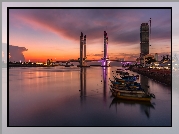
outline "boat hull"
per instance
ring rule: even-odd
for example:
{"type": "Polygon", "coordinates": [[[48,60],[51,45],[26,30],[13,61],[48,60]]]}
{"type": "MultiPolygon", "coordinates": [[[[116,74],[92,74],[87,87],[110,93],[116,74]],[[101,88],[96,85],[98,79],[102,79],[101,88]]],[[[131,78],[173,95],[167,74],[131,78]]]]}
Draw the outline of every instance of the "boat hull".
{"type": "Polygon", "coordinates": [[[145,94],[145,92],[141,90],[131,90],[117,89],[113,88],[110,90],[114,90],[112,91],[115,92],[126,93],[131,94],[145,94]]]}
{"type": "Polygon", "coordinates": [[[151,99],[151,97],[145,94],[137,94],[133,93],[133,94],[128,93],[124,93],[117,91],[119,92],[115,91],[112,91],[112,95],[117,98],[120,99],[130,100],[141,101],[150,101],[151,99]]]}

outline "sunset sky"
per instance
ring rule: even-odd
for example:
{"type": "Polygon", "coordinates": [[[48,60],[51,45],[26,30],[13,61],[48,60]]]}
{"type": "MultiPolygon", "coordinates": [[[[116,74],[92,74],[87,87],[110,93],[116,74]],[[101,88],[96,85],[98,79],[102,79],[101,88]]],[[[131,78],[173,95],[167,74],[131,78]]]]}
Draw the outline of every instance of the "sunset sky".
{"type": "Polygon", "coordinates": [[[152,21],[150,46],[150,53],[154,53],[171,54],[171,9],[9,9],[9,44],[13,46],[17,46],[24,55],[26,61],[46,61],[47,59],[60,60],[76,59],[79,58],[80,39],[80,33],[83,32],[83,34],[87,36],[87,59],[101,59],[103,56],[103,32],[107,31],[109,40],[108,49],[108,54],[110,59],[125,58],[125,60],[135,60],[139,56],[140,50],[140,27],[141,23],[147,23],[151,17],[152,21]]]}

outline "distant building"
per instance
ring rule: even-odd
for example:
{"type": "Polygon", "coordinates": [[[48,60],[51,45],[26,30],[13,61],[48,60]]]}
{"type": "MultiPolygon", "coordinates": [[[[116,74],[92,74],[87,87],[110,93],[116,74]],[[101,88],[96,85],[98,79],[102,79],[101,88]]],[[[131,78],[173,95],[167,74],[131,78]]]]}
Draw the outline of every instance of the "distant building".
{"type": "Polygon", "coordinates": [[[158,61],[158,53],[155,53],[155,60],[158,61]]]}
{"type": "Polygon", "coordinates": [[[145,58],[150,58],[154,59],[155,58],[154,55],[150,54],[145,55],[145,58]]]}
{"type": "Polygon", "coordinates": [[[167,56],[163,55],[163,57],[161,61],[162,62],[164,63],[170,61],[169,55],[165,55],[167,56]]]}
{"type": "Polygon", "coordinates": [[[148,54],[146,55],[142,57],[141,56],[140,63],[144,66],[146,66],[146,62],[148,62],[148,59],[153,59],[154,60],[155,59],[154,55],[148,54]]]}
{"type": "Polygon", "coordinates": [[[142,57],[148,54],[149,54],[149,27],[148,23],[142,23],[140,27],[140,53],[141,55],[140,56],[142,57]]]}
{"type": "Polygon", "coordinates": [[[47,65],[49,66],[51,63],[49,59],[47,59],[47,65]]]}

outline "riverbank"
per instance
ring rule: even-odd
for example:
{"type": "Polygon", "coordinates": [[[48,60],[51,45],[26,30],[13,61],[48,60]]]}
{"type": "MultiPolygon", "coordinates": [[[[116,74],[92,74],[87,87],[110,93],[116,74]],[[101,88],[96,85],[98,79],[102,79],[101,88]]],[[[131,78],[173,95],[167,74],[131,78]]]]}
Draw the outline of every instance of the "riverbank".
{"type": "Polygon", "coordinates": [[[57,65],[50,65],[36,64],[9,64],[9,67],[55,67],[57,65]]]}
{"type": "Polygon", "coordinates": [[[147,77],[159,82],[169,86],[171,86],[172,82],[171,79],[172,81],[171,73],[172,73],[170,69],[169,70],[167,69],[153,69],[141,67],[134,67],[130,68],[131,71],[136,72],[145,76],[147,76],[147,77]]]}

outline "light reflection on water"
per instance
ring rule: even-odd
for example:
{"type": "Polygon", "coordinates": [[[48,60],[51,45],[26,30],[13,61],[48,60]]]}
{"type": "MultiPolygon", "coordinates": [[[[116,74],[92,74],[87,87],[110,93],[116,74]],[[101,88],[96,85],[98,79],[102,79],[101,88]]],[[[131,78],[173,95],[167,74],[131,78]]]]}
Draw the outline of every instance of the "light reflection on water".
{"type": "MultiPolygon", "coordinates": [[[[99,67],[81,68],[73,67],[67,68],[58,66],[53,68],[13,68],[9,70],[9,120],[10,126],[171,126],[171,88],[156,82],[141,75],[139,81],[144,89],[148,90],[156,95],[156,99],[152,99],[151,104],[147,104],[136,102],[114,100],[109,89],[109,78],[113,79],[114,72],[118,67],[111,67],[103,68],[99,67]],[[146,84],[150,86],[150,88],[146,88],[146,84]]],[[[136,74],[136,73],[128,71],[132,74],[136,74]]]]}

